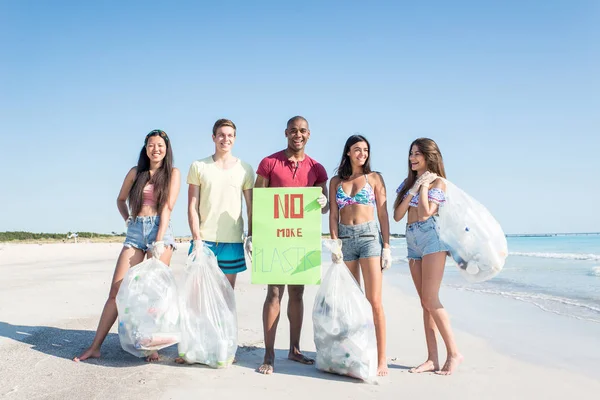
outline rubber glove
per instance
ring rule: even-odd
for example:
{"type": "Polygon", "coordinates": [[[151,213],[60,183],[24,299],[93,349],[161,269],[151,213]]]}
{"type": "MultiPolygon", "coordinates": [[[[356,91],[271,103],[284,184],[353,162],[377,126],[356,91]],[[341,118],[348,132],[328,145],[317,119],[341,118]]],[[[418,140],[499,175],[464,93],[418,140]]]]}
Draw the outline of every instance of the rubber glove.
{"type": "Polygon", "coordinates": [[[343,261],[343,256],[341,248],[341,240],[339,239],[335,239],[332,246],[331,253],[331,258],[333,263],[342,263],[343,261]]]}
{"type": "Polygon", "coordinates": [[[322,209],[323,208],[327,205],[327,197],[323,194],[322,194],[318,197],[317,201],[322,209]]]}
{"type": "Polygon", "coordinates": [[[152,245],[152,255],[153,257],[158,259],[162,256],[165,251],[165,245],[164,241],[155,241],[152,245]]]}
{"type": "Polygon", "coordinates": [[[244,242],[244,250],[250,255],[252,255],[252,236],[247,236],[244,242]]]}
{"type": "Polygon", "coordinates": [[[391,267],[392,263],[392,258],[391,249],[389,248],[383,248],[382,251],[381,258],[382,266],[382,270],[385,270],[391,267]]]}
{"type": "Polygon", "coordinates": [[[428,188],[430,184],[434,182],[438,177],[437,174],[433,173],[428,171],[427,173],[422,176],[423,178],[421,184],[421,186],[424,186],[428,188]]]}
{"type": "Polygon", "coordinates": [[[191,249],[189,250],[189,254],[193,253],[195,251],[199,248],[202,248],[203,246],[203,241],[200,239],[196,239],[191,241],[191,249]]]}
{"type": "Polygon", "coordinates": [[[421,186],[426,184],[427,186],[436,179],[437,179],[437,175],[436,174],[429,171],[427,171],[419,177],[408,192],[408,194],[410,194],[414,196],[418,196],[419,190],[421,186]]]}

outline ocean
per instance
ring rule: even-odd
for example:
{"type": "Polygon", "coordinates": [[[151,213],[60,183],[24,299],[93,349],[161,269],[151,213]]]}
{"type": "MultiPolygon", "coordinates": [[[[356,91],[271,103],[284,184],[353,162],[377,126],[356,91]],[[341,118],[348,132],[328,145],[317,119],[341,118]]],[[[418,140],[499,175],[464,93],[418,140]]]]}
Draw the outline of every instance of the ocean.
{"type": "MultiPolygon", "coordinates": [[[[513,236],[507,238],[509,254],[503,269],[497,276],[483,283],[469,283],[461,277],[453,261],[448,258],[440,295],[441,300],[451,317],[453,326],[486,339],[490,344],[507,354],[529,361],[576,371],[600,379],[600,370],[596,367],[600,362],[600,235],[556,235],[558,236],[534,237],[513,236]]],[[[406,256],[406,243],[404,239],[392,239],[391,244],[394,263],[391,270],[384,275],[387,281],[411,296],[417,296],[411,279],[406,256]]]]}
{"type": "MultiPolygon", "coordinates": [[[[577,319],[600,323],[600,235],[566,235],[562,236],[532,237],[507,237],[509,256],[503,269],[497,276],[486,282],[475,284],[466,282],[459,274],[452,260],[448,259],[443,285],[451,288],[507,298],[532,304],[543,311],[577,319]]],[[[394,262],[399,269],[406,263],[406,243],[404,239],[394,239],[391,243],[394,262]]],[[[401,274],[409,274],[408,267],[401,274]]]]}

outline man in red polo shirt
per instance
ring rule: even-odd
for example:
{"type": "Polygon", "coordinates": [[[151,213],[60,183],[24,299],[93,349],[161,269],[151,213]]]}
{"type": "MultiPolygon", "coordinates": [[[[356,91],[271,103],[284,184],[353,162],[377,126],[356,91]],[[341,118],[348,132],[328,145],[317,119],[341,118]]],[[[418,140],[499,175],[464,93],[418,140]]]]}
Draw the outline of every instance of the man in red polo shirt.
{"type": "MultiPolygon", "coordinates": [[[[319,199],[323,214],[327,213],[328,209],[327,200],[327,174],[324,167],[316,161],[305,154],[304,149],[310,135],[309,125],[306,119],[300,116],[295,116],[288,121],[285,133],[287,140],[287,148],[263,159],[258,167],[255,188],[268,187],[307,187],[316,186],[321,187],[323,192],[319,199]]],[[[259,373],[268,374],[274,373],[274,348],[277,325],[280,314],[280,305],[286,285],[269,285],[265,302],[263,308],[263,323],[265,346],[265,354],[263,363],[258,369],[259,373]]],[[[313,364],[315,361],[303,355],[300,351],[299,345],[304,312],[303,301],[304,285],[287,285],[289,298],[287,312],[290,325],[290,345],[288,359],[305,364],[313,364]]]]}

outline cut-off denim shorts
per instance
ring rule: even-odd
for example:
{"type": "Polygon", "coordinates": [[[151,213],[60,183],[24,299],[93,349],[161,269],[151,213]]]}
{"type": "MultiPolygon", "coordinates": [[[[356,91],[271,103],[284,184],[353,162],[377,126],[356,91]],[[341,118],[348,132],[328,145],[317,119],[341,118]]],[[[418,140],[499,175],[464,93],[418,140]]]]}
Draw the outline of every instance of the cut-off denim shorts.
{"type": "Polygon", "coordinates": [[[338,229],[338,237],[342,242],[343,261],[354,261],[363,258],[380,257],[382,252],[382,244],[380,232],[375,221],[370,221],[365,223],[356,225],[349,225],[339,224],[338,229]]]}
{"type": "Polygon", "coordinates": [[[439,239],[439,227],[437,221],[437,216],[433,216],[426,220],[417,222],[407,225],[406,230],[406,238],[408,254],[406,258],[414,260],[422,260],[423,257],[430,254],[449,251],[449,247],[439,239]]]}
{"type": "MultiPolygon", "coordinates": [[[[128,226],[127,231],[126,238],[123,245],[126,247],[132,247],[145,251],[143,252],[152,251],[152,243],[156,241],[160,221],[160,217],[158,215],[154,216],[139,216],[132,219],[128,226]]],[[[163,240],[165,244],[165,247],[172,246],[174,251],[176,247],[171,225],[170,223],[164,235],[163,240]]]]}

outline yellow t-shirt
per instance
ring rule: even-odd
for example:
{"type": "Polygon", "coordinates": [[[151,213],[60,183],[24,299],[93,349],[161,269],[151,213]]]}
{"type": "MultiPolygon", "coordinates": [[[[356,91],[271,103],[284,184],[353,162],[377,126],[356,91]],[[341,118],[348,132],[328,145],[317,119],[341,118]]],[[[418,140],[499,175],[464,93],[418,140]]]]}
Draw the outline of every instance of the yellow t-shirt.
{"type": "Polygon", "coordinates": [[[234,166],[228,169],[222,169],[217,166],[211,156],[204,159],[193,162],[190,167],[186,182],[200,187],[200,193],[198,209],[200,220],[200,234],[202,239],[207,241],[229,243],[241,243],[243,234],[242,200],[243,190],[252,189],[254,184],[254,171],[250,165],[238,159],[234,166]]]}

